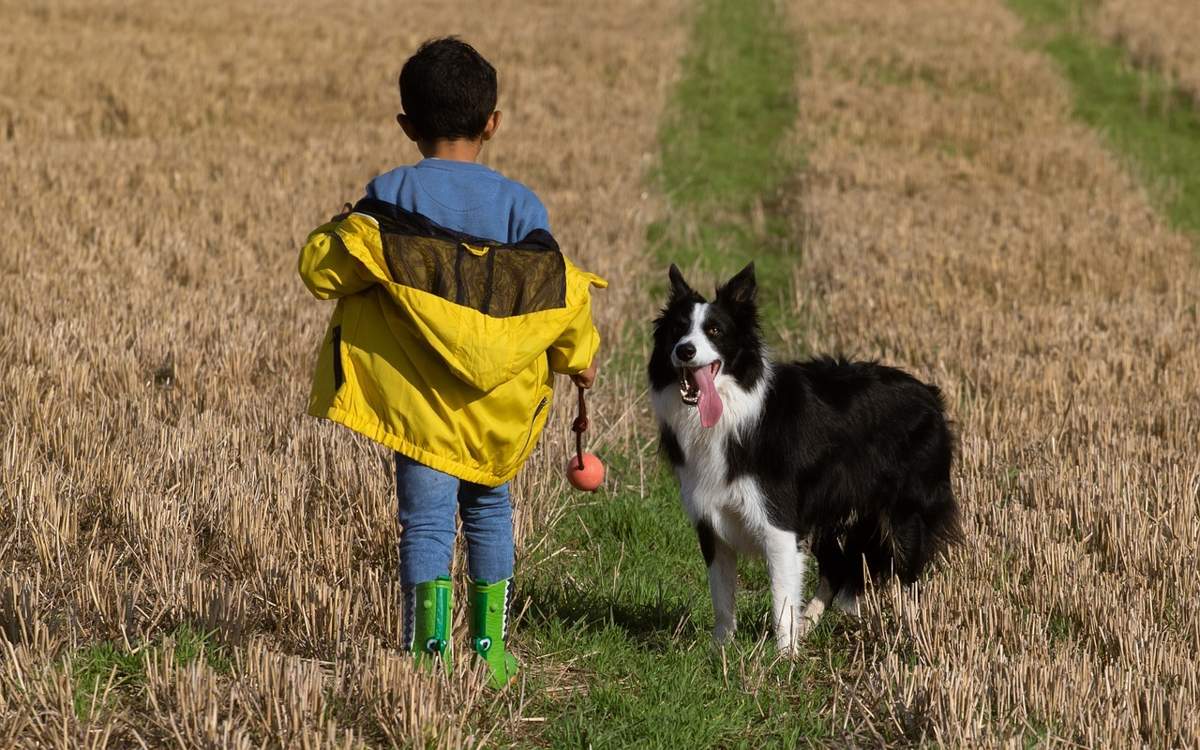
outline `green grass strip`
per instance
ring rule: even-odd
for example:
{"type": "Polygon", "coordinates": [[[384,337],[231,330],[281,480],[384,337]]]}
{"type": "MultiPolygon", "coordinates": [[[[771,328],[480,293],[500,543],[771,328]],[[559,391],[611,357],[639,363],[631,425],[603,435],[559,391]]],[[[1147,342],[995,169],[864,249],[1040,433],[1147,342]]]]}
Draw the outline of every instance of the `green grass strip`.
{"type": "Polygon", "coordinates": [[[673,262],[685,269],[693,265],[721,279],[730,277],[745,264],[754,261],[761,285],[787,289],[794,253],[788,252],[791,228],[786,216],[774,211],[798,166],[786,151],[784,141],[796,117],[794,76],[796,65],[795,37],[789,33],[776,2],[769,0],[742,2],[707,0],[701,3],[683,63],[683,77],[676,89],[660,134],[662,157],[658,180],[672,207],[669,217],[651,228],[650,244],[660,265],[673,262]]]}
{"type": "Polygon", "coordinates": [[[677,87],[661,137],[663,186],[673,203],[746,209],[755,198],[771,192],[788,171],[779,159],[780,141],[792,126],[796,114],[794,94],[795,40],[785,29],[773,2],[727,2],[711,0],[702,4],[683,64],[684,76],[677,87]]]}
{"type": "Polygon", "coordinates": [[[1200,235],[1200,128],[1200,118],[1190,100],[1156,72],[1131,68],[1122,50],[1079,31],[1079,16],[1089,8],[1075,0],[1009,0],[1010,5],[1023,17],[1042,49],[1058,63],[1073,90],[1075,117],[1101,132],[1115,151],[1132,162],[1138,176],[1148,184],[1174,226],[1200,235]]]}
{"type": "MultiPolygon", "coordinates": [[[[744,566],[738,602],[739,634],[724,655],[712,647],[709,632],[712,622],[705,567],[694,535],[679,506],[678,489],[667,471],[659,466],[650,475],[644,498],[634,489],[592,499],[556,531],[554,544],[571,550],[541,565],[524,589],[532,604],[520,630],[526,646],[565,673],[564,678],[528,686],[525,714],[547,719],[534,726],[538,743],[553,747],[754,748],[770,746],[793,747],[829,735],[830,728],[821,714],[830,698],[824,658],[832,631],[825,624],[806,642],[814,657],[794,663],[775,659],[773,644],[761,640],[768,631],[769,593],[763,565],[744,566]],[[565,684],[573,687],[566,693],[547,690],[565,684]]],[[[610,462],[614,476],[636,477],[636,463],[618,457],[610,462]]]]}
{"type": "MultiPolygon", "coordinates": [[[[552,559],[533,562],[521,586],[531,605],[520,629],[523,645],[546,661],[536,673],[556,675],[529,684],[524,714],[545,717],[512,742],[560,747],[792,747],[830,736],[831,729],[822,714],[829,701],[830,638],[838,618],[830,618],[806,642],[812,658],[779,662],[768,641],[769,593],[763,564],[744,565],[738,604],[741,632],[724,654],[711,646],[712,614],[705,567],[694,533],[680,508],[676,483],[648,445],[641,455],[609,455],[610,488],[580,504],[551,534],[552,559]]],[[[670,203],[669,217],[650,229],[649,244],[659,267],[658,292],[664,291],[668,261],[726,279],[748,262],[755,261],[761,286],[784,296],[791,280],[790,223],[773,209],[798,166],[786,153],[786,137],[797,115],[794,98],[795,42],[774,0],[700,0],[678,84],[660,132],[661,163],[656,176],[670,203]]],[[[641,374],[648,327],[644,322],[626,347],[632,356],[615,358],[609,365],[641,374]]]]}

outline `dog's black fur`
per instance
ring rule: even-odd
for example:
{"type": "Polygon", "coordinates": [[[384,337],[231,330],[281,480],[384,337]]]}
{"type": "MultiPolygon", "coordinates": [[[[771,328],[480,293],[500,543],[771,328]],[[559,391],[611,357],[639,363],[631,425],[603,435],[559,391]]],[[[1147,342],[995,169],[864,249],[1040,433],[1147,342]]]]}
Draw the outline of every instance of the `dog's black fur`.
{"type": "MultiPolygon", "coordinates": [[[[864,568],[877,578],[896,575],[906,584],[916,580],[941,550],[960,536],[959,513],[950,478],[955,443],[939,389],[895,368],[871,362],[825,357],[803,362],[771,364],[764,351],[755,298],[756,286],[752,264],[721,288],[706,309],[702,329],[721,359],[720,373],[744,392],[753,393],[763,378],[770,378],[750,428],[723,433],[726,482],[750,475],[762,489],[770,525],[809,540],[822,577],[828,580],[835,594],[855,596],[864,590],[864,568]]],[[[705,299],[688,285],[672,265],[670,298],[654,325],[654,348],[647,372],[653,391],[680,387],[680,370],[672,363],[672,350],[693,327],[691,317],[705,299]]],[[[662,451],[677,469],[685,462],[685,452],[670,424],[660,422],[662,451]]],[[[711,558],[712,530],[699,522],[697,528],[706,558],[711,558]]]]}

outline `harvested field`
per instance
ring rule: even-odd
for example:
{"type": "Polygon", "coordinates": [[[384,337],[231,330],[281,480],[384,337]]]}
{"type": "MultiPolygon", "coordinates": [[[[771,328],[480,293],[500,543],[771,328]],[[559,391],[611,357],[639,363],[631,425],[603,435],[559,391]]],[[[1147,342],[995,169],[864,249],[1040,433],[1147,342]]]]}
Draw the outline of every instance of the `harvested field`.
{"type": "Polygon", "coordinates": [[[1160,72],[1189,95],[1196,104],[1200,106],[1200,46],[1197,42],[1200,37],[1200,7],[1189,0],[1165,0],[1153,3],[1146,3],[1135,0],[1101,0],[1095,13],[1094,24],[1101,35],[1126,50],[1135,65],[1160,72]]]}
{"type": "MultiPolygon", "coordinates": [[[[454,32],[475,43],[500,71],[504,128],[485,152],[486,161],[539,191],[567,254],[615,282],[598,306],[605,335],[614,342],[619,311],[637,297],[645,229],[654,209],[643,188],[659,115],[684,38],[678,3],[537,4],[501,1],[482,14],[467,4],[216,3],[203,6],[75,2],[6,4],[5,88],[0,100],[0,181],[5,192],[5,262],[19,274],[0,293],[0,704],[0,746],[163,745],[195,746],[477,745],[493,728],[521,718],[519,693],[496,702],[465,669],[449,684],[416,674],[395,648],[399,636],[394,507],[389,455],[343,430],[303,416],[315,350],[332,307],[310,299],[295,273],[296,254],[306,231],[358,196],[373,173],[417,157],[394,123],[398,66],[423,38],[454,32]]],[[[563,409],[518,488],[518,535],[528,552],[541,528],[563,510],[560,475],[569,415],[563,409]]],[[[623,429],[617,417],[635,394],[631,380],[609,377],[592,405],[614,437],[623,429]]]]}
{"type": "MultiPolygon", "coordinates": [[[[915,0],[909,4],[745,1],[572,3],[412,4],[220,3],[202,7],[24,0],[6,5],[0,151],[7,264],[20,270],[0,302],[0,746],[540,746],[741,745],[1186,747],[1200,745],[1200,613],[1200,453],[1200,264],[1192,241],[1169,228],[1129,166],[1077,121],[1066,79],[1003,1],[915,0]],[[454,31],[476,44],[499,68],[504,125],[484,158],[542,195],[567,254],[614,282],[597,305],[610,361],[592,398],[593,443],[614,470],[605,493],[580,501],[560,481],[572,408],[563,402],[516,487],[522,684],[497,698],[467,669],[447,680],[418,673],[396,648],[400,635],[391,457],[373,444],[303,415],[314,354],[331,308],[309,298],[294,270],[304,232],[359,194],[372,174],[416,157],[395,126],[397,68],[421,39],[454,31]],[[872,591],[860,620],[829,614],[793,663],[778,663],[763,645],[767,607],[762,565],[745,566],[738,641],[714,652],[703,564],[665,471],[655,466],[636,324],[649,322],[662,269],[653,252],[680,256],[698,278],[727,277],[746,255],[760,260],[770,329],[782,353],[838,351],[897,363],[942,386],[962,440],[956,478],[969,538],[918,588],[872,591]],[[762,25],[797,37],[796,101],[777,90],[792,62],[763,42],[762,25]],[[683,82],[670,117],[663,115],[683,50],[683,82]],[[775,147],[795,103],[794,131],[775,147]],[[661,207],[651,184],[672,192],[661,207]]],[[[1192,15],[1177,1],[1145,11],[1125,0],[1103,0],[1096,15],[1072,14],[1073,33],[1101,33],[1190,89],[1192,15]]]]}
{"type": "Polygon", "coordinates": [[[806,259],[795,275],[796,307],[816,324],[796,342],[817,351],[835,348],[906,365],[944,386],[962,438],[956,488],[965,507],[968,540],[930,581],[913,592],[880,591],[863,619],[843,631],[852,666],[836,673],[835,712],[842,727],[866,744],[931,740],[948,746],[1049,745],[1185,747],[1199,744],[1200,618],[1193,603],[1200,589],[1195,561],[1200,545],[1200,334],[1195,293],[1200,278],[1193,246],[1155,215],[1145,194],[1089,132],[1070,121],[1070,94],[1049,61],[1022,46],[1020,22],[998,2],[964,4],[933,0],[895,5],[796,1],[791,6],[803,28],[807,60],[799,84],[799,139],[810,151],[799,204],[806,259]]]}

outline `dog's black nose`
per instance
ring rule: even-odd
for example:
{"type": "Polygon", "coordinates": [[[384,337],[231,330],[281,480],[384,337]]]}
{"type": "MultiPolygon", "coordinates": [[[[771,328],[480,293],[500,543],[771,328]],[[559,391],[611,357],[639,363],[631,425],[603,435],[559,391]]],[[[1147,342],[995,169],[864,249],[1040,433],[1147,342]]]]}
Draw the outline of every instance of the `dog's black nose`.
{"type": "Polygon", "coordinates": [[[689,361],[696,355],[696,346],[689,342],[679,344],[675,349],[675,355],[679,361],[689,361]]]}

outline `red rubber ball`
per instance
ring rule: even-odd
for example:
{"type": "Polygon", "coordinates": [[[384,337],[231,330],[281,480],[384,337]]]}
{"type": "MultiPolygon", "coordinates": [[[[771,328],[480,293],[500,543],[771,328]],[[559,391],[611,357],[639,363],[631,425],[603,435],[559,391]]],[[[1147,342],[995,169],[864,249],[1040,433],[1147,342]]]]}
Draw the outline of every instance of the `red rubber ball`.
{"type": "Polygon", "coordinates": [[[571,485],[582,491],[593,492],[602,484],[605,476],[605,467],[598,457],[591,453],[584,452],[583,457],[583,464],[581,468],[578,456],[572,455],[566,467],[567,478],[571,485]]]}

